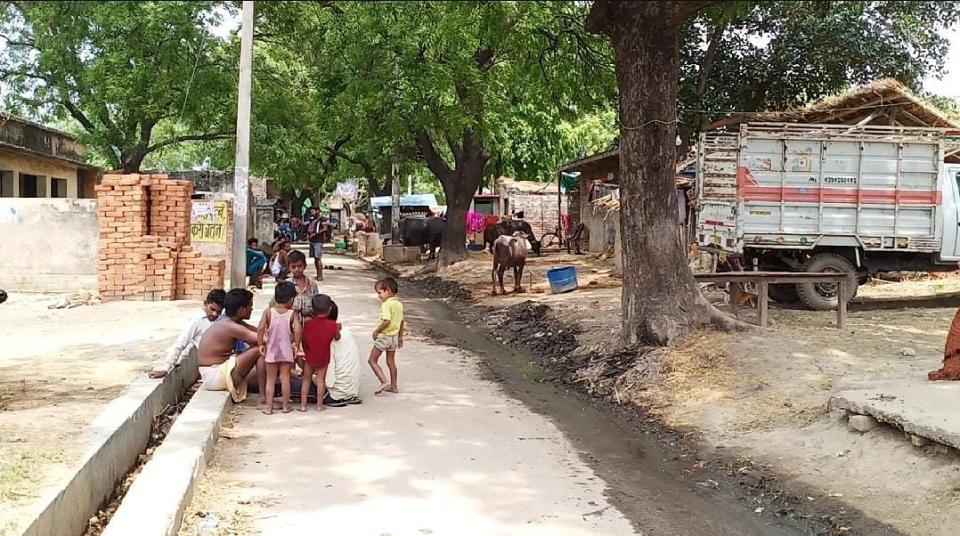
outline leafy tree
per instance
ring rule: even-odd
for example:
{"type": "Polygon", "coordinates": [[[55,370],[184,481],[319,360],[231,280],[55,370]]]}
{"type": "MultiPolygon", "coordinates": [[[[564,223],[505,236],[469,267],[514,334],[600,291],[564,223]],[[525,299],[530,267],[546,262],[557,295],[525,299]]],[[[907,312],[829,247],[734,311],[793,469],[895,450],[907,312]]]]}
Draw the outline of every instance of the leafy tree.
{"type": "Polygon", "coordinates": [[[960,8],[955,1],[899,2],[798,1],[740,3],[748,12],[734,20],[720,20],[703,13],[684,28],[680,38],[679,132],[686,143],[708,123],[727,111],[779,110],[801,105],[845,90],[852,84],[861,84],[885,77],[893,77],[917,90],[924,76],[943,72],[948,43],[939,30],[957,23],[960,8]]]}
{"type": "Polygon", "coordinates": [[[938,72],[946,43],[932,31],[957,21],[957,5],[946,2],[780,2],[650,1],[646,2],[594,2],[587,27],[609,37],[616,53],[620,102],[621,148],[620,154],[621,216],[624,268],[622,335],[625,343],[669,344],[691,330],[709,323],[730,327],[733,323],[702,298],[693,279],[677,227],[673,166],[676,160],[677,102],[685,113],[687,134],[702,126],[708,117],[702,108],[715,106],[746,110],[789,107],[880,76],[895,76],[915,85],[926,72],[938,72]],[[766,38],[766,45],[756,44],[756,37],[766,38]]]}
{"type": "Polygon", "coordinates": [[[5,2],[0,32],[7,45],[0,59],[0,77],[13,89],[6,104],[30,116],[38,109],[45,116],[73,118],[83,129],[83,140],[114,169],[138,171],[147,155],[184,141],[232,138],[236,79],[235,50],[226,46],[209,31],[217,19],[214,2],[81,2],[5,2]]]}
{"type": "Polygon", "coordinates": [[[450,264],[465,256],[465,213],[492,159],[505,168],[528,168],[525,145],[554,135],[559,121],[587,112],[596,102],[609,102],[611,85],[603,41],[584,33],[582,25],[586,8],[582,3],[522,2],[473,3],[459,2],[386,2],[376,3],[328,2],[324,3],[271,3],[265,7],[266,33],[302,54],[304,63],[312,67],[311,86],[327,138],[328,154],[358,165],[368,177],[385,175],[380,170],[391,161],[423,162],[441,184],[448,207],[447,229],[442,247],[441,264],[450,264]]]}
{"type": "Polygon", "coordinates": [[[621,138],[620,144],[621,239],[623,248],[622,337],[625,343],[669,344],[692,329],[713,321],[729,325],[728,319],[709,305],[699,292],[688,264],[676,215],[675,165],[676,159],[676,106],[679,82],[679,38],[689,19],[715,1],[596,2],[592,5],[587,28],[608,35],[616,54],[616,69],[619,89],[621,138]]]}

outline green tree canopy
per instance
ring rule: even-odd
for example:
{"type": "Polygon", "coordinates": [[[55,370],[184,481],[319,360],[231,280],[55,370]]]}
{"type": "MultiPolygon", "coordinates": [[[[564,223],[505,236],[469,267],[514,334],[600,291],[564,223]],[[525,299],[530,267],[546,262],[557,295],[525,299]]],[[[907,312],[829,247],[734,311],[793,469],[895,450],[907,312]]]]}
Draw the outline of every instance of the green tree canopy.
{"type": "Polygon", "coordinates": [[[375,175],[392,161],[423,162],[443,187],[449,215],[441,263],[451,263],[465,254],[465,212],[492,159],[499,170],[517,170],[536,176],[550,173],[543,166],[556,166],[558,149],[551,150],[563,121],[590,112],[601,104],[612,102],[613,87],[610,52],[602,40],[582,30],[587,6],[571,2],[457,2],[303,3],[289,2],[264,5],[265,23],[261,31],[298,52],[311,71],[309,91],[317,104],[312,119],[319,124],[318,134],[328,155],[355,165],[375,175]],[[534,154],[538,151],[553,154],[553,161],[534,154]]]}
{"type": "Polygon", "coordinates": [[[214,2],[149,1],[99,2],[5,2],[0,33],[7,43],[0,57],[0,76],[12,90],[6,104],[27,116],[70,117],[82,127],[82,138],[109,166],[126,171],[138,171],[147,155],[183,141],[232,138],[235,112],[236,52],[209,31],[218,18],[214,2]]]}
{"type": "Polygon", "coordinates": [[[854,85],[892,76],[917,90],[924,76],[943,73],[948,43],[939,31],[956,23],[960,14],[958,3],[950,1],[922,1],[910,2],[792,1],[788,2],[739,2],[747,7],[746,13],[733,19],[718,19],[712,12],[706,11],[689,24],[681,35],[680,93],[678,98],[680,134],[686,142],[708,122],[728,112],[785,109],[838,93],[854,85]]]}

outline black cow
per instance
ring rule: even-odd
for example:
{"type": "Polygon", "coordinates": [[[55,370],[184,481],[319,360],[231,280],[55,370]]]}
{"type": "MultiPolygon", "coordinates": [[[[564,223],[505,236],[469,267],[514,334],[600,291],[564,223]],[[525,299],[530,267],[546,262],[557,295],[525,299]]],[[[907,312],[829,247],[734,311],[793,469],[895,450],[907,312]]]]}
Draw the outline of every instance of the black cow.
{"type": "Polygon", "coordinates": [[[400,238],[400,243],[406,246],[419,246],[424,253],[427,247],[430,252],[428,258],[432,260],[436,257],[436,249],[440,247],[445,227],[445,222],[442,218],[436,217],[407,217],[400,220],[399,224],[400,238]]]}
{"type": "Polygon", "coordinates": [[[523,233],[529,242],[533,253],[537,255],[541,254],[541,245],[534,235],[530,225],[527,221],[513,219],[515,220],[502,220],[496,223],[487,224],[484,229],[484,241],[485,247],[489,248],[490,252],[494,253],[493,245],[497,238],[505,235],[512,236],[517,232],[523,233]]]}

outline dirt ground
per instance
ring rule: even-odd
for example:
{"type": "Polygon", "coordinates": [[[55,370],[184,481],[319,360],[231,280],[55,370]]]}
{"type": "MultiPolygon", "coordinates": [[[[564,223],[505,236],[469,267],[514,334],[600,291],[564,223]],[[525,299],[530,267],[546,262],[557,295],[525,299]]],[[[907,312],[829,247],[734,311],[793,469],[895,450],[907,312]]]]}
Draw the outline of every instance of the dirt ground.
{"type": "MultiPolygon", "coordinates": [[[[361,376],[361,404],[315,412],[265,415],[255,409],[255,397],[235,406],[179,531],[182,536],[250,534],[318,534],[327,529],[350,535],[484,534],[489,535],[635,535],[630,522],[605,494],[605,485],[555,424],[505,393],[497,384],[484,378],[477,355],[421,337],[420,333],[446,321],[422,303],[401,291],[410,332],[398,356],[400,395],[374,396],[375,381],[366,365],[361,376]]],[[[379,301],[371,290],[377,274],[354,260],[332,259],[345,270],[328,274],[323,290],[337,299],[342,323],[365,354],[379,301]]]]}
{"type": "MultiPolygon", "coordinates": [[[[527,264],[533,276],[532,293],[492,297],[489,288],[489,257],[479,257],[418,278],[439,287],[433,276],[465,286],[478,307],[490,308],[490,324],[502,329],[516,322],[517,339],[545,355],[545,369],[587,390],[616,402],[644,408],[665,424],[693,434],[704,450],[721,457],[744,456],[810,491],[809,501],[837,498],[877,519],[909,534],[953,534],[960,515],[960,455],[934,447],[913,448],[900,431],[884,428],[864,435],[848,432],[843,416],[826,408],[832,394],[846,389],[868,387],[909,378],[923,378],[941,362],[945,336],[960,299],[960,276],[908,277],[900,282],[874,281],[862,287],[843,331],[836,329],[835,313],[771,306],[771,329],[732,334],[700,333],[673,349],[616,349],[620,318],[620,280],[610,275],[611,263],[584,257],[550,256],[527,264]],[[581,289],[565,295],[548,295],[544,269],[561,264],[577,264],[581,289]],[[550,351],[574,334],[576,351],[550,351]],[[534,304],[547,305],[550,322],[532,319],[543,314],[534,304]]],[[[709,289],[707,297],[723,307],[724,293],[709,289]]],[[[756,311],[745,311],[741,318],[754,322],[756,311]]]]}
{"type": "Polygon", "coordinates": [[[64,478],[83,452],[85,426],[139,374],[164,352],[191,315],[199,311],[199,301],[159,302],[112,302],[65,309],[47,309],[59,299],[49,295],[12,294],[0,307],[0,324],[4,325],[3,353],[0,357],[0,534],[17,534],[35,513],[38,499],[64,478]]]}

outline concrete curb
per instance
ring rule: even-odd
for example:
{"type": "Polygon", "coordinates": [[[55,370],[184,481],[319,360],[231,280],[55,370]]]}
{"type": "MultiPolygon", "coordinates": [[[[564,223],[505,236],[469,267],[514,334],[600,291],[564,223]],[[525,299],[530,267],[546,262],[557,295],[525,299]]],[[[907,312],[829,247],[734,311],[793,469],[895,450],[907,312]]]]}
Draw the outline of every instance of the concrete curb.
{"type": "Polygon", "coordinates": [[[55,534],[81,534],[86,530],[89,520],[113,493],[117,484],[135,464],[149,441],[153,421],[166,407],[176,403],[188,387],[194,384],[198,378],[197,360],[194,354],[184,359],[182,363],[161,380],[150,379],[143,375],[132,383],[126,393],[110,402],[89,427],[88,446],[76,470],[61,489],[50,493],[37,503],[44,505],[37,516],[25,530],[23,536],[47,536],[55,534]]]}
{"type": "Polygon", "coordinates": [[[878,421],[894,425],[907,433],[960,449],[960,424],[955,417],[956,400],[960,397],[960,384],[952,382],[940,382],[910,381],[877,388],[845,391],[837,394],[830,399],[828,407],[863,415],[869,415],[878,421]]]}
{"type": "Polygon", "coordinates": [[[232,405],[229,393],[201,390],[197,391],[175,422],[169,433],[131,485],[115,514],[103,532],[101,536],[156,535],[175,536],[179,531],[184,510],[191,500],[195,487],[217,440],[222,423],[232,405]]]}

